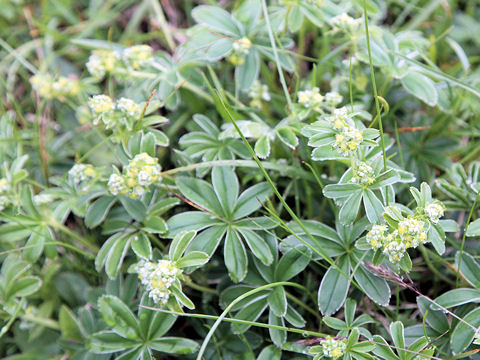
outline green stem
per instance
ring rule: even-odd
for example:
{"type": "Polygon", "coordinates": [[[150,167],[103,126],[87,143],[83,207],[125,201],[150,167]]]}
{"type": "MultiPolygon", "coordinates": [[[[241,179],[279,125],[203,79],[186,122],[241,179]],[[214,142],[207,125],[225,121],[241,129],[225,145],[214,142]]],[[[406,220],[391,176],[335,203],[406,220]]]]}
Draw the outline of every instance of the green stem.
{"type": "Polygon", "coordinates": [[[480,191],[479,193],[478,191],[471,209],[470,210],[469,214],[465,228],[460,249],[458,265],[458,271],[456,277],[456,287],[458,287],[459,278],[462,261],[462,258],[465,241],[468,228],[475,208],[479,197],[480,195],[480,191]]]}
{"type": "MultiPolygon", "coordinates": [[[[374,72],[371,52],[370,39],[368,25],[368,20],[367,5],[366,0],[363,0],[364,14],[365,22],[365,26],[367,45],[369,61],[370,68],[371,74],[372,84],[374,95],[375,105],[379,123],[379,127],[380,133],[383,158],[384,171],[387,171],[387,162],[385,145],[384,138],[383,127],[380,107],[376,85],[375,76],[374,72]]],[[[389,204],[388,197],[388,192],[386,192],[386,204],[389,204]]]]}
{"type": "MultiPolygon", "coordinates": [[[[251,321],[232,318],[227,317],[223,317],[223,321],[253,326],[272,329],[285,331],[300,334],[304,336],[323,337],[327,336],[327,334],[306,330],[304,330],[275,325],[251,321]]],[[[187,313],[171,311],[167,310],[144,306],[140,304],[140,308],[141,307],[154,311],[162,312],[174,315],[195,318],[199,318],[211,320],[217,320],[220,318],[218,316],[202,314],[187,313]]]]}
{"type": "MultiPolygon", "coordinates": [[[[287,286],[300,287],[300,285],[295,283],[289,282],[275,282],[277,283],[268,284],[251,290],[245,293],[238,297],[229,304],[222,313],[216,320],[212,327],[207,334],[202,344],[197,356],[196,360],[202,360],[203,355],[210,340],[215,331],[226,316],[235,305],[236,304],[246,298],[261,291],[279,286],[287,286]]],[[[270,327],[274,325],[267,325],[270,327]]],[[[320,336],[324,336],[323,334],[320,336]]]]}
{"type": "Polygon", "coordinates": [[[268,33],[275,59],[276,63],[277,69],[284,94],[288,104],[289,111],[293,111],[293,106],[288,89],[284,76],[279,58],[275,40],[274,37],[267,9],[266,0],[262,0],[262,6],[265,19],[267,27],[268,33]]]}

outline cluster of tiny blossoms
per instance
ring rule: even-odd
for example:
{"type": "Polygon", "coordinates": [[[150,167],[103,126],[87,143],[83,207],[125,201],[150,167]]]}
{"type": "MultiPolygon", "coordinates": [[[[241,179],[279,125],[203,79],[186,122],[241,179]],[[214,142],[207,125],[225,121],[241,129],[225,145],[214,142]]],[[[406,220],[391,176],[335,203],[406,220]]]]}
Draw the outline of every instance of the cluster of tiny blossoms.
{"type": "Polygon", "coordinates": [[[335,31],[344,31],[351,34],[355,34],[358,30],[361,24],[362,24],[362,20],[361,18],[357,19],[355,19],[350,16],[346,13],[342,13],[342,14],[336,16],[331,19],[331,24],[335,31]]]}
{"type": "Polygon", "coordinates": [[[252,44],[250,40],[246,37],[234,41],[232,48],[233,50],[231,54],[229,55],[228,59],[233,65],[238,66],[242,65],[245,61],[245,58],[248,53],[250,48],[252,44]]]}
{"type": "Polygon", "coordinates": [[[314,87],[311,89],[304,90],[297,93],[298,97],[298,103],[305,108],[310,109],[318,109],[320,106],[325,105],[331,108],[334,108],[342,102],[343,98],[339,93],[333,91],[331,92],[327,92],[324,97],[320,92],[319,87],[314,87]]]}
{"type": "Polygon", "coordinates": [[[321,342],[321,344],[324,356],[330,358],[336,359],[342,356],[344,352],[346,349],[346,341],[342,339],[343,340],[337,340],[329,336],[326,339],[321,342]]]}
{"type": "Polygon", "coordinates": [[[98,125],[101,120],[107,129],[112,129],[120,125],[124,125],[130,130],[132,126],[131,120],[137,119],[141,113],[141,106],[130,99],[122,98],[115,102],[115,101],[106,95],[97,95],[90,98],[88,103],[91,111],[94,116],[93,124],[98,125]]]}
{"type": "Polygon", "coordinates": [[[324,5],[324,0],[306,0],[307,3],[313,5],[317,6],[318,7],[322,7],[320,6],[324,5]]]}
{"type": "Polygon", "coordinates": [[[156,263],[144,260],[141,260],[135,267],[135,272],[137,272],[142,285],[144,285],[149,293],[149,297],[152,298],[155,303],[165,305],[168,301],[170,295],[170,291],[169,289],[183,271],[174,265],[174,263],[168,260],[160,260],[156,263]]]}
{"type": "Polygon", "coordinates": [[[68,172],[69,177],[75,185],[79,184],[83,182],[86,182],[96,177],[97,173],[93,166],[89,164],[75,164],[68,172]]]}
{"type": "Polygon", "coordinates": [[[47,99],[56,99],[63,100],[67,97],[76,95],[80,92],[81,88],[80,83],[78,80],[61,76],[55,79],[51,76],[47,74],[39,74],[34,76],[29,80],[34,90],[38,93],[40,97],[47,99]]]}
{"type": "Polygon", "coordinates": [[[441,202],[437,201],[431,203],[426,205],[424,209],[426,215],[430,220],[430,221],[434,223],[438,223],[439,219],[444,215],[445,208],[441,202]]]}
{"type": "Polygon", "coordinates": [[[268,90],[268,86],[264,84],[262,84],[257,80],[256,80],[251,87],[248,93],[249,97],[252,98],[250,105],[251,106],[259,108],[261,107],[261,102],[263,101],[267,101],[267,102],[271,100],[271,98],[270,94],[268,90]]]}
{"type": "Polygon", "coordinates": [[[345,156],[351,155],[352,153],[356,151],[359,145],[363,140],[363,136],[361,131],[355,128],[354,123],[348,123],[348,113],[346,107],[341,107],[343,108],[335,109],[332,115],[329,119],[337,133],[335,136],[335,142],[333,146],[339,153],[345,156]]]}
{"type": "Polygon", "coordinates": [[[153,49],[147,45],[137,45],[127,48],[122,51],[118,50],[107,50],[103,49],[99,50],[94,50],[90,56],[88,61],[86,64],[87,69],[92,76],[99,81],[103,79],[106,74],[113,74],[118,71],[131,69],[138,70],[147,65],[150,64],[153,59],[153,49]]]}
{"type": "Polygon", "coordinates": [[[1,179],[0,180],[0,211],[4,210],[10,203],[9,193],[11,189],[10,185],[7,179],[3,178],[1,179]]]}
{"type": "Polygon", "coordinates": [[[135,199],[147,192],[149,186],[159,181],[161,178],[160,174],[161,170],[161,166],[158,164],[157,159],[150,156],[146,153],[142,153],[135,156],[123,170],[123,174],[111,174],[108,183],[109,190],[113,195],[124,194],[128,194],[129,197],[135,199]]]}
{"type": "Polygon", "coordinates": [[[427,241],[427,235],[425,227],[425,222],[413,216],[409,216],[398,223],[398,228],[389,234],[387,225],[374,225],[371,231],[368,232],[366,238],[367,242],[375,249],[382,248],[384,253],[388,256],[391,262],[397,262],[401,260],[404,255],[406,250],[410,248],[416,248],[418,245],[423,244],[427,241]]]}
{"type": "Polygon", "coordinates": [[[363,185],[369,185],[373,183],[374,183],[375,179],[374,172],[373,168],[368,164],[365,162],[359,161],[353,169],[353,176],[351,180],[351,182],[356,183],[363,185]]]}

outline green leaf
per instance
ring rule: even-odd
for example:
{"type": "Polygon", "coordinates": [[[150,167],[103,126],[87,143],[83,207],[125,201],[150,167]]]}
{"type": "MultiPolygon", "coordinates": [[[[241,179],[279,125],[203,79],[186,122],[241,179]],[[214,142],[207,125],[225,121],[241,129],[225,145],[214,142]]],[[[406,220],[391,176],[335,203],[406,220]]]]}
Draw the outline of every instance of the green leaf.
{"type": "Polygon", "coordinates": [[[235,80],[241,90],[248,90],[252,85],[258,76],[260,65],[260,61],[258,52],[254,49],[250,49],[248,53],[245,57],[245,61],[241,66],[237,66],[235,70],[235,80]]]}
{"type": "Polygon", "coordinates": [[[262,206],[261,203],[265,202],[266,198],[272,194],[272,190],[269,184],[265,182],[261,182],[249,188],[242,193],[239,197],[237,201],[233,215],[233,218],[236,220],[247,216],[251,214],[262,206]]]}
{"type": "MultiPolygon", "coordinates": [[[[237,313],[235,317],[237,319],[251,321],[256,321],[265,310],[267,306],[267,301],[263,298],[259,297],[246,306],[237,313]]],[[[235,334],[241,334],[248,330],[251,325],[247,324],[232,323],[232,332],[235,334]]]]}
{"type": "Polygon", "coordinates": [[[123,337],[134,340],[135,339],[139,339],[142,335],[138,321],[132,312],[118,297],[111,295],[103,295],[98,301],[99,310],[106,324],[116,332],[123,337]]]}
{"type": "Polygon", "coordinates": [[[59,313],[59,324],[63,339],[72,339],[78,341],[83,341],[83,336],[80,329],[80,324],[73,313],[66,305],[61,305],[59,313]]]}
{"type": "Polygon", "coordinates": [[[154,134],[149,133],[145,133],[147,134],[142,134],[140,148],[141,152],[147,153],[149,155],[153,157],[155,157],[155,143],[156,143],[154,134]]]}
{"type": "MultiPolygon", "coordinates": [[[[449,308],[458,306],[469,303],[480,303],[480,289],[459,288],[448,291],[435,299],[435,302],[439,305],[445,308],[449,308]]],[[[432,305],[433,309],[437,310],[441,309],[436,305],[432,305]]]]}
{"type": "Polygon", "coordinates": [[[167,232],[168,228],[168,227],[165,221],[160,217],[156,216],[152,216],[147,219],[147,220],[143,222],[142,230],[148,232],[148,233],[159,234],[163,234],[167,232]]]}
{"type": "Polygon", "coordinates": [[[149,342],[149,346],[154,350],[166,353],[173,354],[191,354],[196,352],[198,348],[198,344],[194,341],[189,339],[177,337],[166,337],[149,342]]]}
{"type": "Polygon", "coordinates": [[[434,84],[432,80],[421,73],[410,71],[400,80],[404,88],[413,95],[421,100],[430,106],[435,106],[438,101],[438,94],[434,84]]]}
{"type": "Polygon", "coordinates": [[[458,270],[459,263],[461,268],[459,270],[462,275],[470,284],[476,288],[480,288],[480,264],[469,254],[465,252],[461,253],[457,251],[455,259],[455,263],[458,270]],[[460,254],[461,256],[461,262],[460,259],[460,254]]]}
{"type": "Polygon", "coordinates": [[[382,278],[380,278],[374,275],[362,265],[359,265],[354,273],[354,277],[360,287],[365,294],[376,303],[383,306],[387,305],[389,301],[390,297],[390,289],[387,282],[382,278]]]}
{"type": "Polygon", "coordinates": [[[171,286],[170,290],[175,297],[177,301],[179,301],[181,305],[182,305],[192,310],[196,308],[193,302],[184,294],[180,288],[176,286],[171,286]]]}
{"type": "Polygon", "coordinates": [[[271,148],[270,139],[266,135],[261,137],[256,141],[254,149],[256,155],[261,159],[266,159],[270,154],[271,148]]]}
{"type": "Polygon", "coordinates": [[[207,253],[211,257],[224,237],[227,230],[227,226],[223,225],[215,225],[196,236],[187,250],[187,253],[193,251],[201,251],[207,253]]]}
{"type": "Polygon", "coordinates": [[[343,198],[351,196],[353,192],[359,192],[362,188],[360,185],[356,184],[330,184],[326,186],[325,187],[323,191],[324,195],[328,198],[336,199],[339,198],[343,198]]]}
{"type": "Polygon", "coordinates": [[[213,168],[212,173],[212,182],[213,186],[216,196],[220,202],[223,209],[223,213],[228,216],[230,216],[234,209],[238,195],[239,189],[239,185],[237,177],[234,171],[231,167],[222,166],[218,166],[213,168]]]}
{"type": "Polygon", "coordinates": [[[472,236],[480,236],[480,219],[477,219],[469,224],[468,227],[466,235],[467,236],[471,237],[472,236]]]}
{"type": "Polygon", "coordinates": [[[432,242],[432,244],[437,252],[438,254],[442,255],[445,251],[445,244],[444,242],[445,238],[445,234],[443,229],[440,225],[436,224],[431,224],[431,225],[427,234],[428,239],[432,242]]]}
{"type": "Polygon", "coordinates": [[[194,7],[192,12],[192,16],[196,22],[207,26],[207,27],[220,33],[226,35],[237,37],[241,36],[242,32],[241,31],[240,26],[229,13],[219,7],[204,5],[194,7]]]}
{"type": "Polygon", "coordinates": [[[121,267],[124,258],[130,246],[130,239],[128,236],[124,236],[124,237],[116,239],[109,249],[105,262],[105,270],[107,274],[110,279],[115,279],[121,267]]]}
{"type": "Polygon", "coordinates": [[[339,212],[338,219],[340,223],[348,225],[353,223],[357,217],[361,201],[362,201],[363,193],[362,191],[356,191],[351,194],[346,200],[342,206],[339,212]]]}
{"type": "Polygon", "coordinates": [[[106,354],[120,351],[132,348],[138,346],[139,344],[137,341],[126,339],[112,331],[102,331],[91,335],[88,339],[87,344],[88,349],[92,352],[98,354],[106,354]]]}
{"type": "Polygon", "coordinates": [[[33,229],[31,234],[28,240],[25,245],[25,249],[23,251],[23,255],[25,259],[31,263],[35,262],[41,255],[43,251],[45,242],[46,240],[49,241],[53,240],[53,237],[48,227],[44,226],[38,226],[33,229]]]}
{"type": "MultiPolygon", "coordinates": [[[[328,316],[335,313],[343,304],[347,295],[350,283],[349,279],[335,268],[331,266],[325,274],[321,282],[318,292],[318,302],[319,308],[323,315],[327,315],[328,316]]],[[[343,257],[339,259],[337,266],[347,275],[349,275],[349,262],[347,257],[343,257]]]]}
{"type": "Polygon", "coordinates": [[[9,286],[5,294],[5,299],[9,299],[11,297],[23,297],[31,295],[37,291],[41,287],[42,283],[41,279],[35,276],[25,276],[17,280],[9,286]]]}
{"type": "Polygon", "coordinates": [[[175,236],[181,232],[194,230],[199,231],[206,228],[216,224],[223,224],[218,218],[214,217],[210,214],[198,211],[188,211],[176,215],[171,218],[167,221],[167,225],[170,236],[175,236]]]}
{"type": "Polygon", "coordinates": [[[257,360],[281,360],[281,357],[282,353],[281,349],[273,345],[271,345],[264,348],[263,349],[260,353],[257,358],[257,360]]]}
{"type": "Polygon", "coordinates": [[[480,326],[480,308],[476,308],[464,316],[462,321],[458,323],[451,336],[450,344],[454,353],[458,354],[462,352],[469,346],[473,339],[476,331],[472,327],[472,326],[478,329],[480,326]]]}
{"type": "Polygon", "coordinates": [[[285,290],[283,286],[276,286],[268,296],[268,303],[272,312],[278,317],[282,317],[286,314],[287,310],[287,300],[285,290]]]}
{"type": "Polygon", "coordinates": [[[132,218],[136,220],[141,222],[145,220],[147,211],[145,205],[139,200],[130,198],[125,196],[121,196],[120,198],[119,196],[120,201],[125,209],[132,218]]]}
{"type": "Polygon", "coordinates": [[[188,232],[183,232],[176,235],[173,239],[170,245],[169,252],[169,259],[172,261],[176,261],[181,258],[181,257],[196,235],[196,231],[190,231],[188,232]]]}
{"type": "Polygon", "coordinates": [[[277,267],[275,271],[275,277],[276,281],[287,281],[301,272],[306,268],[310,260],[310,259],[303,254],[309,253],[308,249],[303,245],[298,245],[300,246],[291,249],[284,254],[278,263],[277,267]]]}
{"type": "Polygon", "coordinates": [[[368,219],[371,223],[379,223],[384,211],[384,208],[381,202],[373,192],[372,190],[366,189],[363,194],[363,201],[365,209],[366,214],[368,219]]]}
{"type": "Polygon", "coordinates": [[[183,195],[188,199],[202,208],[211,212],[218,215],[226,216],[213,188],[210,184],[203,180],[191,178],[183,177],[176,177],[176,183],[183,195]]]}
{"type": "Polygon", "coordinates": [[[224,245],[224,257],[225,265],[229,272],[230,277],[234,282],[238,282],[242,280],[246,276],[247,270],[248,261],[246,251],[244,246],[237,232],[230,229],[228,229],[224,245]]]}
{"type": "Polygon", "coordinates": [[[426,313],[426,321],[432,328],[441,333],[445,332],[449,329],[449,325],[448,320],[445,314],[442,310],[434,310],[432,307],[432,302],[427,299],[427,298],[423,296],[419,296],[417,299],[417,303],[424,317],[426,313]]]}
{"type": "MultiPolygon", "coordinates": [[[[276,346],[281,348],[285,343],[287,339],[287,333],[286,331],[277,329],[269,328],[269,331],[270,337],[272,341],[276,346]]],[[[273,311],[269,311],[269,324],[272,325],[281,326],[285,326],[284,320],[283,317],[276,316],[273,311]]]]}
{"type": "Polygon", "coordinates": [[[194,266],[200,266],[208,262],[209,256],[204,252],[196,251],[192,251],[187,254],[181,258],[176,262],[177,267],[182,268],[194,266]]]}
{"type": "Polygon", "coordinates": [[[264,239],[254,231],[244,228],[238,228],[238,230],[242,235],[253,254],[256,257],[260,260],[266,265],[270,265],[273,261],[273,255],[269,247],[264,239]]]}
{"type": "Polygon", "coordinates": [[[376,335],[373,338],[373,339],[376,345],[373,351],[374,354],[384,359],[392,360],[399,359],[392,350],[389,345],[383,337],[376,335]]]}
{"type": "Polygon", "coordinates": [[[130,235],[131,246],[136,255],[141,258],[150,259],[152,255],[152,249],[150,241],[146,235],[142,232],[138,232],[130,235]]]}
{"type": "Polygon", "coordinates": [[[400,359],[402,360],[406,360],[408,356],[407,357],[408,353],[403,350],[399,350],[405,348],[404,329],[403,324],[399,321],[390,324],[390,331],[392,338],[393,341],[400,359]]]}
{"type": "Polygon", "coordinates": [[[298,145],[298,139],[297,137],[291,128],[287,127],[284,127],[277,130],[277,135],[282,142],[290,148],[294,150],[298,145]]]}

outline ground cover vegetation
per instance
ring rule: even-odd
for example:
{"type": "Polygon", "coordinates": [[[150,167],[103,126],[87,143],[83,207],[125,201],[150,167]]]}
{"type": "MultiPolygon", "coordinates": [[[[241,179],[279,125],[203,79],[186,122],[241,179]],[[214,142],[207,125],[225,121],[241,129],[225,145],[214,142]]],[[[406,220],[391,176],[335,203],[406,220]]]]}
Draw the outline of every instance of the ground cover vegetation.
{"type": "Polygon", "coordinates": [[[6,359],[259,359],[371,359],[400,360],[480,358],[480,144],[479,6],[475,1],[405,0],[202,0],[2,0],[0,16],[0,356],[6,359]]]}

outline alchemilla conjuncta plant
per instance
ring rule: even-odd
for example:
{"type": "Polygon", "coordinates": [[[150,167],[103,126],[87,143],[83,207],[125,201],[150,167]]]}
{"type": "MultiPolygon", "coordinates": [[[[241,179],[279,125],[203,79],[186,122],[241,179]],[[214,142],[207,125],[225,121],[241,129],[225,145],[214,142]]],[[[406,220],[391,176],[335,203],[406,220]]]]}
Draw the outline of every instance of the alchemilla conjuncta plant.
{"type": "Polygon", "coordinates": [[[5,359],[313,359],[400,360],[477,358],[480,344],[480,250],[480,163],[478,147],[478,63],[475,32],[480,8],[465,1],[429,2],[316,0],[154,1],[79,2],[7,0],[0,18],[0,138],[0,354],[5,359]]]}

